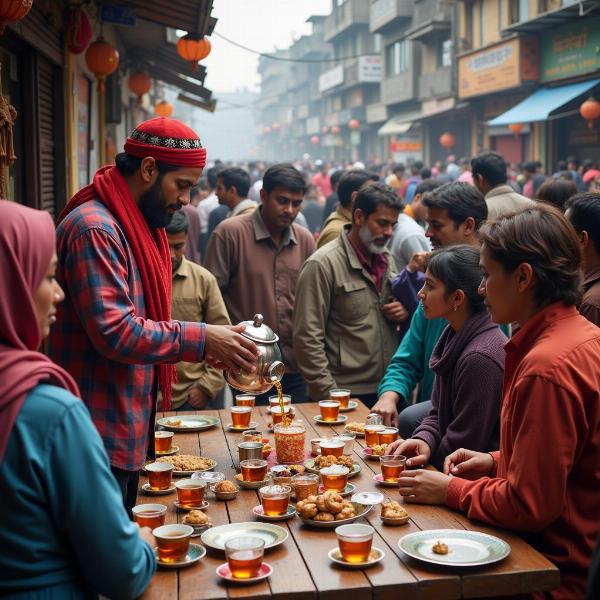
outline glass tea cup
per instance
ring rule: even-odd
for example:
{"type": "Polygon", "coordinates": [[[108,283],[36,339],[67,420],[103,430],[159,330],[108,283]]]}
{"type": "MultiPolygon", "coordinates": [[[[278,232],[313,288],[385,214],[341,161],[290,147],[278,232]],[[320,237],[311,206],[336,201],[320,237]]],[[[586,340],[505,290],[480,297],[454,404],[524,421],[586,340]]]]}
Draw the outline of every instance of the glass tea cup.
{"type": "Polygon", "coordinates": [[[149,485],[152,490],[167,490],[171,486],[173,469],[173,464],[164,462],[153,462],[155,463],[150,463],[145,466],[145,470],[148,476],[148,481],[149,485]]]}
{"type": "Polygon", "coordinates": [[[385,425],[377,424],[369,424],[364,427],[365,438],[365,442],[368,447],[372,447],[378,444],[378,433],[386,429],[385,425]]]}
{"type": "Polygon", "coordinates": [[[319,475],[312,473],[304,473],[296,475],[292,478],[292,486],[294,489],[296,501],[304,500],[309,496],[318,494],[319,480],[319,475]]]}
{"type": "Polygon", "coordinates": [[[133,520],[141,527],[147,527],[154,529],[164,524],[167,510],[167,505],[147,503],[134,506],[132,509],[133,520]]]}
{"type": "Polygon", "coordinates": [[[321,456],[331,456],[340,457],[343,455],[345,447],[345,441],[333,438],[329,438],[321,441],[319,445],[320,449],[321,456]]]}
{"type": "Polygon", "coordinates": [[[170,525],[165,525],[155,528],[152,532],[156,540],[158,549],[159,560],[166,563],[173,563],[183,561],[187,554],[191,536],[194,532],[193,527],[183,524],[172,524],[170,525]]]}
{"type": "Polygon", "coordinates": [[[351,394],[351,390],[347,389],[332,389],[330,392],[330,400],[340,402],[340,408],[348,408],[351,394]]]}
{"type": "Polygon", "coordinates": [[[266,460],[258,459],[253,459],[251,460],[241,460],[240,465],[243,481],[255,482],[266,480],[267,468],[268,464],[266,460]]]}
{"type": "Polygon", "coordinates": [[[321,417],[323,421],[333,422],[338,420],[340,404],[341,403],[337,401],[325,400],[318,403],[320,409],[321,417]]]}
{"type": "Polygon", "coordinates": [[[272,485],[259,488],[259,495],[265,516],[278,516],[285,515],[288,509],[289,502],[289,498],[291,494],[292,488],[286,485],[272,485]]]}
{"type": "Polygon", "coordinates": [[[239,579],[249,579],[257,576],[262,565],[263,560],[265,543],[263,539],[251,536],[245,536],[230,539],[225,542],[225,552],[229,568],[233,577],[239,579]]]}
{"type": "Polygon", "coordinates": [[[345,445],[343,450],[343,454],[348,456],[352,455],[354,446],[354,442],[357,436],[353,433],[347,432],[343,432],[345,433],[334,435],[331,439],[343,441],[345,445]]]}
{"type": "Polygon", "coordinates": [[[289,405],[284,407],[284,413],[281,412],[281,406],[276,406],[271,408],[271,413],[273,425],[279,424],[283,422],[283,418],[282,414],[284,414],[285,414],[287,419],[290,420],[292,413],[292,409],[289,405]]]}
{"type": "Polygon", "coordinates": [[[321,477],[321,481],[325,490],[328,491],[340,492],[344,490],[348,482],[349,468],[341,465],[332,465],[329,467],[324,468],[319,471],[321,477]]]}
{"type": "Polygon", "coordinates": [[[204,496],[207,483],[200,479],[190,479],[177,480],[176,487],[179,505],[182,508],[197,508],[201,506],[204,500],[204,496]]]}
{"type": "Polygon", "coordinates": [[[170,431],[157,431],[154,433],[155,441],[155,451],[160,453],[161,452],[168,452],[172,449],[172,445],[174,433],[170,431]]]}
{"type": "Polygon", "coordinates": [[[384,481],[392,483],[397,483],[402,473],[406,467],[406,457],[404,456],[384,455],[380,457],[380,464],[382,476],[384,481]]]}
{"type": "Polygon", "coordinates": [[[255,407],[255,396],[251,394],[238,394],[235,396],[236,406],[246,406],[255,407]]]}
{"type": "Polygon", "coordinates": [[[234,406],[230,408],[231,412],[232,423],[233,427],[238,429],[245,428],[249,428],[251,420],[252,410],[253,410],[251,406],[234,406]]]}
{"type": "Polygon", "coordinates": [[[379,445],[386,444],[390,444],[399,439],[399,429],[392,427],[389,427],[377,432],[378,443],[379,445]]]}
{"type": "Polygon", "coordinates": [[[374,530],[371,526],[363,524],[350,524],[338,526],[335,531],[338,541],[339,550],[344,561],[351,563],[362,563],[367,561],[371,552],[374,530]]]}
{"type": "MultiPolygon", "coordinates": [[[[278,395],[271,395],[268,399],[270,409],[271,408],[280,406],[279,402],[279,398],[278,395]]],[[[284,394],[282,397],[282,401],[284,406],[290,406],[291,404],[291,396],[289,395],[284,394]]]]}

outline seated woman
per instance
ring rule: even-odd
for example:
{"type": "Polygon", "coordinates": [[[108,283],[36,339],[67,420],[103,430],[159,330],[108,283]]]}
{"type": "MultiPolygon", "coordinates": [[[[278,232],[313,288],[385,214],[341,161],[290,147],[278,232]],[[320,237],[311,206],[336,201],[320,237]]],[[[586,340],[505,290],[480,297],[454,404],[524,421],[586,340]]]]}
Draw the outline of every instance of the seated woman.
{"type": "Polygon", "coordinates": [[[497,325],[492,322],[478,289],[481,279],[478,250],[468,245],[456,245],[434,252],[429,259],[423,287],[418,293],[426,319],[445,318],[449,324],[444,330],[433,351],[429,365],[435,374],[431,410],[414,432],[411,439],[397,441],[388,447],[387,454],[405,455],[410,457],[407,462],[408,466],[431,463],[438,469],[442,468],[446,456],[463,445],[485,452],[498,449],[499,419],[503,379],[506,338],[497,325]]]}
{"type": "Polygon", "coordinates": [[[505,379],[500,428],[500,451],[483,453],[461,448],[446,457],[443,473],[421,470],[405,471],[400,479],[400,493],[414,501],[432,504],[445,503],[452,508],[466,512],[470,518],[522,532],[531,544],[560,568],[561,586],[548,595],[556,600],[584,598],[586,579],[600,525],[600,329],[578,313],[576,307],[581,295],[581,253],[577,236],[567,219],[555,208],[540,204],[519,213],[500,218],[484,226],[481,233],[482,244],[481,263],[484,274],[482,289],[493,320],[500,323],[518,322],[520,328],[506,346],[505,379]]]}
{"type": "Polygon", "coordinates": [[[79,398],[76,384],[68,374],[38,351],[42,339],[46,337],[55,318],[56,306],[65,297],[54,277],[56,262],[54,226],[49,214],[0,199],[0,390],[0,549],[0,596],[13,598],[90,598],[102,594],[111,598],[134,598],[142,594],[156,569],[150,529],[141,530],[129,520],[122,503],[120,490],[111,472],[103,444],[85,406],[79,398]]]}

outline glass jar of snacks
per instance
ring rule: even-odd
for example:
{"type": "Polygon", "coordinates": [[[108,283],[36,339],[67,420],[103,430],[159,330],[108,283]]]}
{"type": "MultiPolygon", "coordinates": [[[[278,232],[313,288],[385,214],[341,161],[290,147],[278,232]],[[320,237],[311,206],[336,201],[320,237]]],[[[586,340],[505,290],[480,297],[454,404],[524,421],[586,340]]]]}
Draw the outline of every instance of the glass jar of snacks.
{"type": "Polygon", "coordinates": [[[304,460],[305,432],[304,426],[294,422],[291,426],[286,427],[281,424],[277,424],[274,428],[275,438],[275,445],[277,460],[280,463],[300,463],[304,460]]]}

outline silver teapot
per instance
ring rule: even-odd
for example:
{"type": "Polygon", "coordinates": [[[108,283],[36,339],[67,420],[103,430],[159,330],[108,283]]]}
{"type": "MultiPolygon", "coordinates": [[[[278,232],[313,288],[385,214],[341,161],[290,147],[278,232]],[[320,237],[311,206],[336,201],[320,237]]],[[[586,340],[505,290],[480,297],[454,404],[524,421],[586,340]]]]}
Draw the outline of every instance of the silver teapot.
{"type": "Polygon", "coordinates": [[[257,370],[251,373],[243,370],[237,373],[231,370],[225,373],[226,381],[233,387],[242,392],[256,394],[261,394],[267,391],[273,386],[275,381],[280,381],[285,371],[281,353],[277,343],[279,339],[270,327],[263,323],[264,317],[260,314],[255,314],[253,321],[244,321],[240,323],[247,326],[241,335],[253,341],[257,345],[259,353],[255,365],[257,370]]]}

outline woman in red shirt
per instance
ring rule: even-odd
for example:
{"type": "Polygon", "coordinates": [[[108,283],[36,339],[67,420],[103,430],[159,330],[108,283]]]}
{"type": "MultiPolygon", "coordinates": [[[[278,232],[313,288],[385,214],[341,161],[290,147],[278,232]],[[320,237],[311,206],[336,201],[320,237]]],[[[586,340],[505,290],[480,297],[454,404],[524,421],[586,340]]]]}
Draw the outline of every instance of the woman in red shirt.
{"type": "Polygon", "coordinates": [[[483,272],[481,290],[493,320],[498,323],[518,322],[520,329],[507,344],[499,452],[486,454],[460,448],[445,459],[444,473],[408,470],[400,480],[400,493],[414,501],[426,503],[445,503],[452,508],[464,511],[472,518],[521,532],[524,538],[558,566],[561,572],[561,586],[550,594],[556,600],[583,598],[587,573],[600,524],[600,329],[579,314],[575,307],[580,298],[581,282],[581,255],[576,234],[562,213],[552,207],[538,205],[533,208],[492,221],[481,229],[481,265],[483,272]]]}

